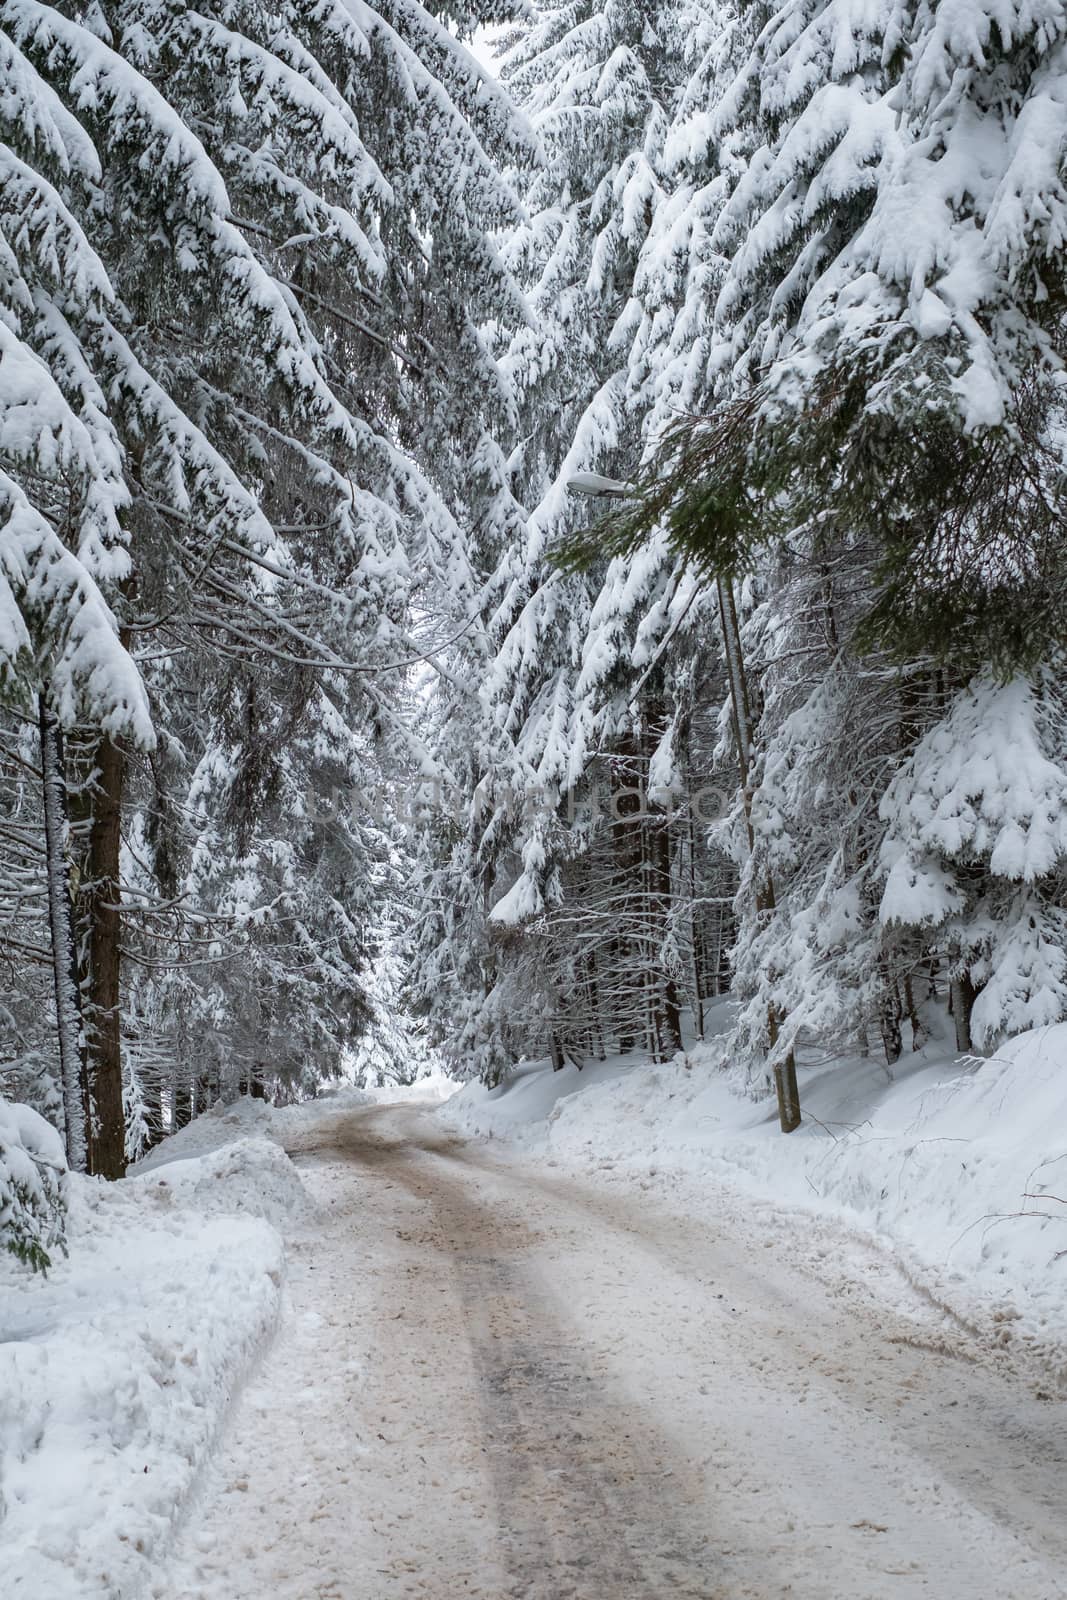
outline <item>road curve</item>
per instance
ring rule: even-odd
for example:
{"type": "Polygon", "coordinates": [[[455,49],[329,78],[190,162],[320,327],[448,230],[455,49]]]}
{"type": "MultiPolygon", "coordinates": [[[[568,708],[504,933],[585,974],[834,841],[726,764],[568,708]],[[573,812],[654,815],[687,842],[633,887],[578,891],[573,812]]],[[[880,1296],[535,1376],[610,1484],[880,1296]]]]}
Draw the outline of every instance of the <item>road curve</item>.
{"type": "Polygon", "coordinates": [[[793,1265],[788,1224],[772,1233],[734,1204],[715,1228],[673,1214],[635,1186],[611,1189],[450,1137],[427,1110],[390,1106],[327,1119],[292,1152],[321,1208],[290,1239],[289,1305],[278,1343],[247,1390],[172,1564],[152,1592],[160,1600],[662,1600],[964,1600],[1067,1600],[1067,1446],[1062,1403],[928,1307],[897,1310],[850,1288],[837,1272],[821,1280],[793,1265]]]}

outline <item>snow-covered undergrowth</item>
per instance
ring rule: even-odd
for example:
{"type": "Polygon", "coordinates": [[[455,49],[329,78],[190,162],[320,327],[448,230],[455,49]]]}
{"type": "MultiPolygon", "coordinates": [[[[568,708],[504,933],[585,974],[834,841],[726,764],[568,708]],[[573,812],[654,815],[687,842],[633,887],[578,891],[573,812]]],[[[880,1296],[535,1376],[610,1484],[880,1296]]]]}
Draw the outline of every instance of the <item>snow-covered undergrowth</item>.
{"type": "Polygon", "coordinates": [[[29,1265],[39,1268],[48,1266],[51,1251],[61,1243],[65,1219],[65,1185],[66,1159],[62,1139],[43,1117],[26,1105],[10,1102],[0,1097],[0,1252],[8,1251],[29,1265]]]}
{"type": "Polygon", "coordinates": [[[439,1113],[461,1132],[517,1140],[531,1152],[576,1164],[629,1169],[667,1185],[717,1179],[771,1203],[810,1209],[876,1235],[909,1277],[961,1317],[999,1327],[1003,1337],[1062,1352],[1067,1348],[1067,1023],[1022,1034],[987,1061],[969,1062],[932,1046],[898,1063],[892,1080],[877,1062],[852,1060],[801,1072],[805,1125],[787,1138],[779,1132],[773,1106],[740,1098],[713,1063],[714,1047],[700,1046],[662,1067],[631,1057],[554,1073],[546,1063],[525,1067],[495,1092],[468,1084],[439,1113]]]}
{"type": "Polygon", "coordinates": [[[324,1116],[379,1102],[395,1103],[406,1099],[436,1101],[456,1091],[455,1081],[434,1074],[405,1089],[394,1085],[378,1090],[360,1089],[345,1081],[327,1085],[313,1099],[278,1109],[267,1102],[247,1096],[225,1105],[221,1101],[153,1150],[138,1163],[136,1171],[142,1174],[185,1158],[201,1156],[244,1138],[274,1140],[279,1146],[298,1139],[304,1131],[323,1122],[324,1116]]]}
{"type": "Polygon", "coordinates": [[[144,1170],[115,1185],[74,1176],[69,1183],[68,1257],[57,1255],[46,1278],[0,1255],[0,1589],[14,1600],[123,1600],[140,1592],[151,1563],[165,1546],[237,1388],[276,1323],[283,1270],[283,1244],[276,1225],[307,1202],[297,1172],[277,1143],[265,1137],[275,1113],[248,1101],[236,1110],[203,1118],[154,1153],[144,1170]]]}

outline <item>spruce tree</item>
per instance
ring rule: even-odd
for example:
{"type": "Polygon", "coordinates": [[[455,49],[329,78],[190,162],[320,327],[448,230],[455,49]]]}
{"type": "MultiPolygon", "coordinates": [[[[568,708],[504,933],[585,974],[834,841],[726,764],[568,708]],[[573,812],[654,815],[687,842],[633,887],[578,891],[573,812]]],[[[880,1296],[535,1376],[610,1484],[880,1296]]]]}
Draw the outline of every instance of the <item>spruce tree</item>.
{"type": "MultiPolygon", "coordinates": [[[[447,610],[471,583],[463,524],[480,513],[474,458],[508,391],[479,329],[492,316],[512,321],[523,309],[491,236],[516,210],[499,164],[526,161],[532,145],[522,121],[446,25],[418,7],[190,7],[122,1],[73,16],[29,0],[0,7],[9,81],[10,205],[7,338],[17,338],[4,401],[9,460],[7,677],[15,694],[36,691],[47,658],[49,705],[69,730],[70,846],[78,861],[81,979],[100,1171],[123,1168],[121,923],[138,928],[127,949],[149,971],[186,958],[226,961],[229,932],[247,956],[279,913],[256,984],[312,972],[320,981],[334,1055],[362,1024],[355,946],[366,939],[368,888],[360,822],[331,854],[306,816],[317,792],[353,778],[356,740],[394,741],[402,719],[391,683],[421,646],[409,624],[413,608],[447,610]],[[120,853],[124,813],[149,853],[137,864],[120,853]],[[149,704],[166,741],[154,755],[149,704]],[[245,872],[251,900],[224,887],[245,872]],[[216,850],[208,874],[194,869],[210,842],[216,850]]],[[[319,1045],[297,1029],[292,1045],[310,1071],[319,1045]]],[[[142,1016],[161,1014],[145,992],[142,1016]]]]}
{"type": "Polygon", "coordinates": [[[880,913],[885,927],[915,930],[933,958],[945,961],[951,982],[958,1047],[988,1049],[1007,1035],[1060,1020],[1067,1012],[1067,919],[1063,910],[1064,866],[1067,859],[1067,722],[1059,673],[1049,667],[1033,678],[1000,683],[985,674],[960,691],[891,781],[880,806],[887,828],[880,861],[885,878],[880,913]]]}

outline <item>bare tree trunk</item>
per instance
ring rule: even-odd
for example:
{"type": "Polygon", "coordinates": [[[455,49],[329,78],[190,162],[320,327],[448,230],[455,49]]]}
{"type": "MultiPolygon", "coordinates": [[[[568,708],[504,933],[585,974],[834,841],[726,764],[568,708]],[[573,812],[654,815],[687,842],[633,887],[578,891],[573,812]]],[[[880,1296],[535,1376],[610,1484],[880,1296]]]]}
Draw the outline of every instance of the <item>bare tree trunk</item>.
{"type": "Polygon", "coordinates": [[[587,982],[589,1011],[591,1022],[591,1035],[592,1053],[595,1059],[603,1061],[606,1055],[604,1039],[604,1030],[600,1007],[600,995],[597,975],[596,952],[592,950],[589,960],[589,974],[587,982]]]}
{"type": "Polygon", "coordinates": [[[965,971],[951,980],[951,1008],[955,1027],[957,1051],[970,1051],[973,1047],[971,1028],[971,1016],[977,992],[968,973],[965,971]]]}
{"type": "Polygon", "coordinates": [[[879,961],[884,984],[880,1008],[879,1024],[887,1066],[891,1068],[900,1058],[903,1048],[902,1023],[902,1010],[899,992],[893,978],[889,960],[883,951],[879,961]]]}
{"type": "MultiPolygon", "coordinates": [[[[612,876],[617,910],[616,971],[626,975],[627,991],[620,996],[616,1019],[619,1052],[625,1054],[637,1047],[637,1028],[647,1021],[642,1005],[645,990],[644,949],[640,918],[644,853],[640,777],[635,740],[629,734],[622,742],[622,748],[611,768],[611,844],[614,868],[612,876]],[[640,979],[635,976],[640,967],[640,979]]],[[[649,1039],[649,1049],[654,1054],[654,1041],[649,1039]]]]}
{"type": "MultiPolygon", "coordinates": [[[[665,817],[652,825],[649,858],[650,908],[665,939],[668,931],[671,905],[671,866],[668,821],[665,817]]],[[[661,952],[656,963],[657,971],[661,973],[658,998],[664,1051],[667,1059],[682,1050],[681,1009],[675,978],[665,969],[661,952]]]]}
{"type": "Polygon", "coordinates": [[[218,1096],[218,1087],[217,1080],[213,1072],[209,1070],[197,1076],[195,1087],[195,1109],[196,1115],[201,1115],[208,1111],[218,1096]]]}
{"type": "Polygon", "coordinates": [[[93,1170],[113,1180],[126,1174],[125,1129],[122,1089],[120,989],[121,956],[120,871],[120,830],[125,758],[122,748],[105,735],[96,748],[93,779],[93,811],[87,862],[89,923],[87,1000],[90,1077],[96,1120],[93,1170]]]}
{"type": "MultiPolygon", "coordinates": [[[[754,834],[751,817],[752,790],[750,781],[753,740],[750,706],[735,602],[731,584],[719,580],[717,587],[727,669],[730,685],[735,738],[737,746],[749,849],[754,849],[754,834]]],[[[790,1049],[784,1061],[773,1069],[782,1132],[793,1132],[801,1123],[800,1103],[794,1052],[790,1049]]],[[[768,874],[756,892],[757,913],[771,913],[776,906],[773,881],[768,874]]],[[[772,1049],[779,1035],[780,1019],[773,1004],[768,1010],[768,1036],[772,1049]]]]}
{"type": "Polygon", "coordinates": [[[704,1011],[708,988],[706,943],[703,913],[697,909],[696,846],[696,836],[693,816],[691,809],[688,821],[688,878],[694,1006],[694,1024],[697,1038],[703,1041],[705,1025],[704,1011]]]}
{"type": "Polygon", "coordinates": [[[64,1117],[65,1146],[70,1169],[83,1172],[88,1169],[88,1115],[84,1033],[78,977],[67,849],[67,807],[61,730],[42,693],[39,698],[39,713],[48,905],[64,1117]]]}
{"type": "Polygon", "coordinates": [[[924,1031],[919,1017],[915,999],[911,972],[906,972],[904,979],[904,1000],[906,1012],[912,1031],[912,1048],[915,1052],[920,1048],[924,1040],[924,1031]]]}

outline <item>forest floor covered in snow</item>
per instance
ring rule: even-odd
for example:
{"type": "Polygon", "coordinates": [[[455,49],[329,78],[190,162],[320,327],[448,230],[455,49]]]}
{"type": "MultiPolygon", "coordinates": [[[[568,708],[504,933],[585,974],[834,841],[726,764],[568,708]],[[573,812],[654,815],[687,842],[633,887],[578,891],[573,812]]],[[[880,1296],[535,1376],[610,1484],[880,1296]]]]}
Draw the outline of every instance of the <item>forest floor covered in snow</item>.
{"type": "Polygon", "coordinates": [[[1007,1044],[990,1060],[964,1059],[936,1039],[898,1062],[890,1072],[875,1058],[800,1066],[804,1125],[788,1138],[779,1132],[774,1102],[741,1095],[719,1063],[716,1028],[726,1028],[731,1007],[725,1002],[711,1015],[707,1040],[665,1066],[631,1055],[552,1072],[549,1062],[523,1064],[495,1091],[468,1083],[441,1111],[450,1126],[467,1136],[510,1140],[527,1155],[597,1174],[606,1180],[650,1186],[691,1215],[715,1216],[724,1184],[766,1211],[810,1214],[809,1225],[787,1224],[803,1247],[817,1253],[828,1247],[816,1219],[844,1227],[874,1271],[897,1275],[985,1335],[1028,1350],[1067,1381],[1067,1024],[1033,1031],[1007,1044]]]}
{"type": "MultiPolygon", "coordinates": [[[[890,1083],[881,1069],[805,1071],[806,1127],[784,1139],[765,1107],[736,1097],[703,1048],[665,1068],[625,1059],[560,1073],[525,1065],[497,1092],[468,1086],[443,1104],[381,1105],[351,1089],[282,1112],[249,1100],[198,1118],[119,1185],[74,1181],[70,1254],[44,1279],[0,1263],[0,1538],[4,1594],[20,1600],[453,1600],[655,1600],[667,1593],[714,1600],[1067,1600],[1067,1532],[1062,1517],[1064,1232],[1050,1193],[1036,1217],[1006,1217],[1064,1165],[1064,1029],[1026,1037],[976,1069],[928,1053],[890,1083]]],[[[418,1085],[408,1098],[440,1100],[447,1084],[418,1085]]]]}
{"type": "MultiPolygon", "coordinates": [[[[159,1148],[120,1184],[71,1177],[67,1256],[57,1253],[47,1277],[35,1275],[0,1252],[0,1590],[19,1600],[73,1600],[138,1594],[172,1532],[235,1394],[276,1326],[286,1255],[282,1234],[309,1203],[299,1176],[276,1140],[291,1136],[310,1116],[322,1118],[321,1104],[279,1110],[248,1100],[203,1116],[159,1148]]],[[[339,1107],[364,1102],[367,1097],[351,1091],[334,1099],[339,1107]]]]}
{"type": "Polygon", "coordinates": [[[1067,1600],[1067,1527],[1062,1519],[1063,1407],[1010,1353],[977,1338],[826,1222],[818,1256],[805,1247],[808,1219],[755,1210],[738,1191],[720,1186],[714,1218],[692,1217],[644,1178],[606,1183],[508,1147],[457,1137],[433,1111],[388,1105],[325,1118],[289,1146],[317,1211],[292,1223],[285,1314],[277,1341],[248,1384],[177,1542],[149,1591],[155,1600],[659,1600],[1067,1600]]]}

